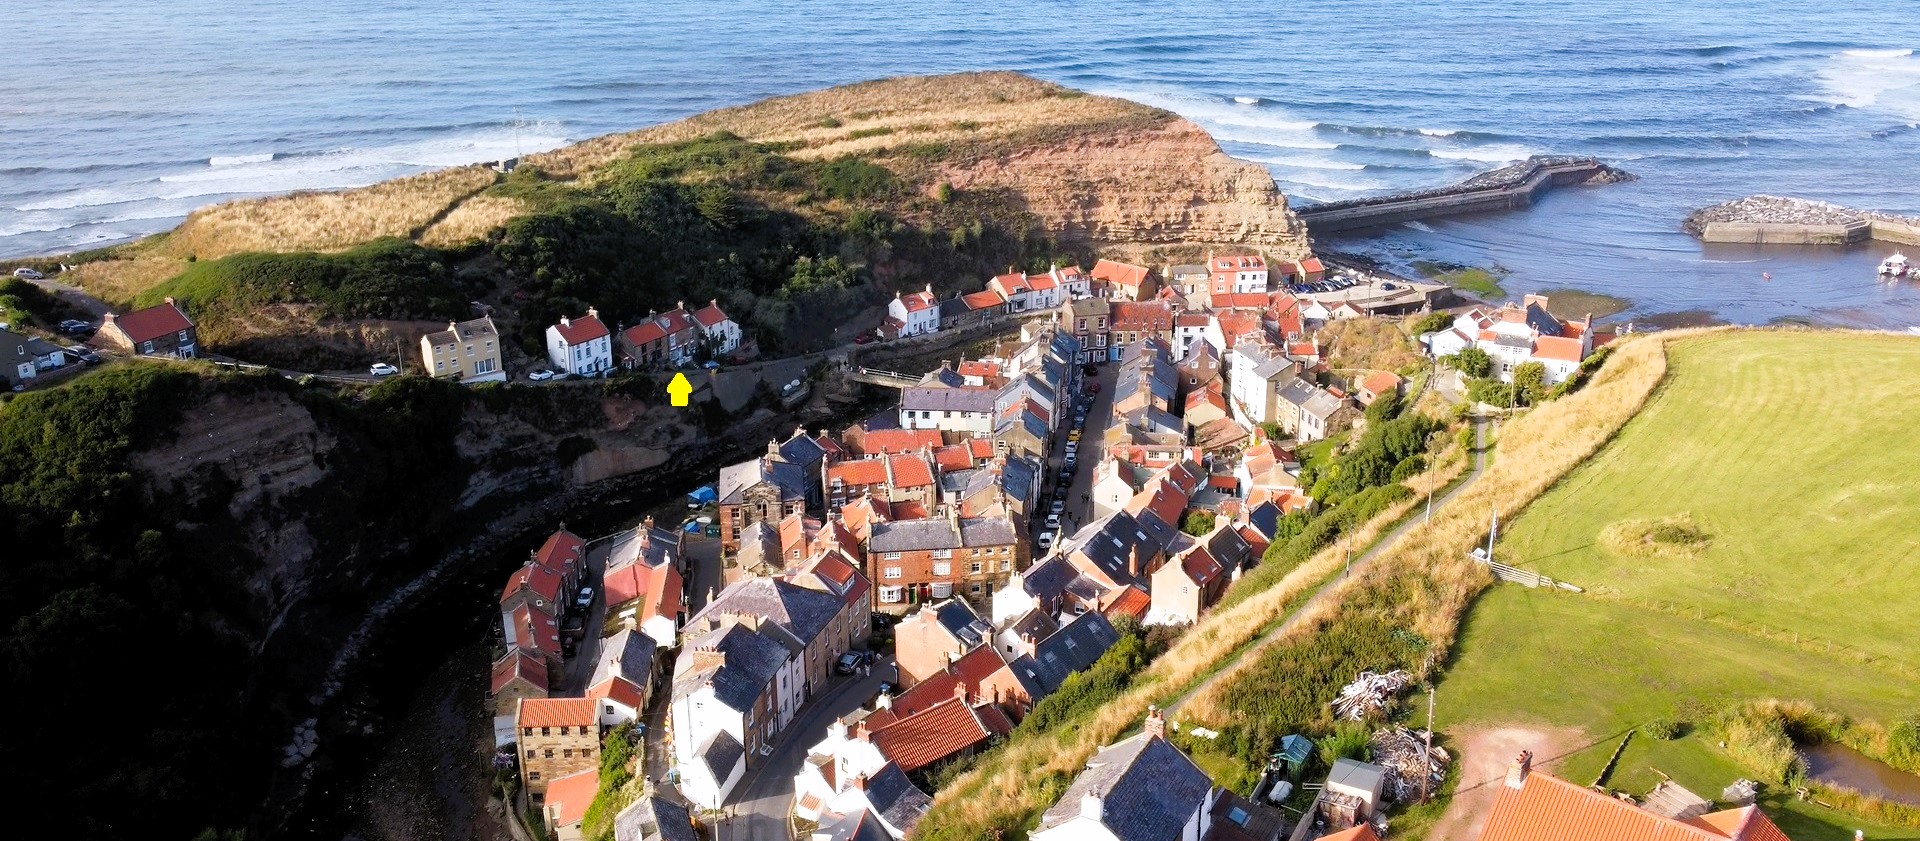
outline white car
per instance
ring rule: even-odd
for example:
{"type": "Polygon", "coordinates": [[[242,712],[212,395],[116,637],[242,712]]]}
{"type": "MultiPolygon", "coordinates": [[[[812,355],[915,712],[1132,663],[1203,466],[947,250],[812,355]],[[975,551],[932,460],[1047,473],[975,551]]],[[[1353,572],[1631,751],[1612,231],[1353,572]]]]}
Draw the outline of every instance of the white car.
{"type": "Polygon", "coordinates": [[[533,371],[528,374],[528,379],[532,381],[545,381],[553,379],[554,375],[552,371],[545,369],[539,369],[533,371]]]}
{"type": "Polygon", "coordinates": [[[370,365],[369,372],[372,376],[379,377],[391,376],[399,373],[399,369],[392,365],[384,362],[378,362],[370,365]]]}
{"type": "Polygon", "coordinates": [[[1059,529],[1061,522],[1061,515],[1056,513],[1047,515],[1046,523],[1049,529],[1059,529]]]}
{"type": "Polygon", "coordinates": [[[1051,548],[1055,541],[1055,532],[1050,530],[1040,534],[1037,539],[1036,544],[1043,551],[1051,548]]]}

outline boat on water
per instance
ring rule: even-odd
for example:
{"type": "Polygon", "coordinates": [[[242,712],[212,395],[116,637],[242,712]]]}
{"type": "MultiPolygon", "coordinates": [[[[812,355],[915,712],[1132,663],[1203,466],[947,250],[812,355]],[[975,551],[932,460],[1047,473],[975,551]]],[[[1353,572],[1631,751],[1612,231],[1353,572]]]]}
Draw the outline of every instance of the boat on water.
{"type": "Polygon", "coordinates": [[[1909,265],[1908,259],[1899,251],[1884,260],[1879,267],[1879,275],[1884,278],[1902,278],[1913,274],[1913,270],[1909,265]]]}
{"type": "Polygon", "coordinates": [[[1258,97],[1236,96],[1232,99],[1237,103],[1245,105],[1254,105],[1259,104],[1262,100],[1258,97]]]}

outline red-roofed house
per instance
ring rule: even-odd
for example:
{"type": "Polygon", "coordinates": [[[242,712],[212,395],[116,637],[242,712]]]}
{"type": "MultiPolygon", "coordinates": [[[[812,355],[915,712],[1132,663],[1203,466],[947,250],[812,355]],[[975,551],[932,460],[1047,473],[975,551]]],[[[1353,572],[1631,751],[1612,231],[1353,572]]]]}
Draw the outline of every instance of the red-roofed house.
{"type": "Polygon", "coordinates": [[[1234,255],[1211,258],[1208,262],[1211,295],[1216,296],[1224,294],[1257,292],[1263,294],[1268,291],[1269,277],[1268,267],[1260,255],[1234,255]]]}
{"type": "Polygon", "coordinates": [[[1564,841],[1568,839],[1606,839],[1610,841],[1792,841],[1754,805],[1681,819],[1669,818],[1531,768],[1531,754],[1525,751],[1513,761],[1504,780],[1498,783],[1493,803],[1478,841],[1564,841]]]}
{"type": "Polygon", "coordinates": [[[899,716],[909,716],[955,697],[963,689],[974,701],[997,704],[1016,721],[1024,717],[1038,699],[1031,697],[1027,684],[1016,674],[1009,660],[1020,655],[999,652],[994,644],[979,646],[948,662],[944,669],[927,675],[891,701],[891,709],[899,716]]]}
{"type": "Polygon", "coordinates": [[[1188,427],[1197,429],[1210,423],[1231,417],[1223,388],[1217,379],[1208,382],[1189,393],[1185,401],[1183,419],[1188,427]]]}
{"type": "Polygon", "coordinates": [[[1302,283],[1317,283],[1324,280],[1326,271],[1323,261],[1316,257],[1311,257],[1297,263],[1296,281],[1302,283]]]}
{"type": "Polygon", "coordinates": [[[1006,714],[991,704],[975,704],[970,701],[965,686],[960,686],[953,697],[912,715],[904,716],[871,734],[872,741],[882,755],[899,764],[902,770],[909,773],[950,758],[965,756],[994,738],[1012,731],[1013,724],[1006,714]]]}
{"type": "Polygon", "coordinates": [[[598,791],[599,777],[597,767],[554,779],[548,785],[545,800],[546,823],[556,841],[584,841],[582,822],[588,809],[598,791]]]}
{"type": "Polygon", "coordinates": [[[830,511],[839,510],[857,500],[870,495],[885,499],[887,491],[888,473],[885,459],[877,457],[838,462],[828,467],[826,475],[826,505],[830,511]]]}
{"type": "Polygon", "coordinates": [[[634,627],[651,638],[663,649],[677,645],[677,633],[686,611],[683,575],[672,562],[651,566],[639,560],[607,570],[602,581],[608,617],[631,621],[634,627]]]}
{"type": "Polygon", "coordinates": [[[1157,337],[1171,345],[1175,330],[1175,310],[1168,302],[1156,300],[1141,302],[1118,301],[1110,304],[1109,333],[1113,347],[1112,359],[1122,361],[1125,348],[1145,339],[1157,337]]]}
{"type": "Polygon", "coordinates": [[[896,338],[935,333],[940,329],[939,301],[933,294],[929,283],[924,290],[906,294],[896,293],[896,297],[888,306],[889,317],[882,329],[890,338],[896,338]]]}
{"type": "Polygon", "coordinates": [[[715,356],[725,355],[738,348],[744,339],[740,326],[726,315],[717,305],[717,300],[711,298],[708,305],[693,313],[692,317],[715,356]]]}
{"type": "Polygon", "coordinates": [[[1093,280],[1105,285],[1105,295],[1113,300],[1134,301],[1148,300],[1154,297],[1157,282],[1148,267],[1101,259],[1095,262],[1090,274],[1093,280]]]}
{"type": "Polygon", "coordinates": [[[535,803],[544,803],[544,796],[552,782],[569,775],[597,768],[600,731],[597,701],[589,698],[530,698],[521,700],[516,717],[522,783],[535,803]]]}
{"type": "Polygon", "coordinates": [[[936,448],[944,445],[944,437],[939,429],[889,429],[868,431],[856,425],[843,433],[843,441],[850,455],[857,458],[908,452],[916,452],[928,448],[936,448]]]}
{"type": "Polygon", "coordinates": [[[585,541],[564,528],[564,523],[562,528],[551,535],[532,556],[532,563],[561,573],[563,583],[563,597],[570,598],[577,590],[586,566],[585,541]]]}
{"type": "Polygon", "coordinates": [[[661,313],[652,313],[644,320],[620,333],[620,350],[625,358],[623,362],[630,367],[649,366],[683,367],[693,362],[700,338],[700,329],[681,303],[671,310],[661,313]]]}
{"type": "Polygon", "coordinates": [[[1210,552],[1205,544],[1197,543],[1186,551],[1169,558],[1150,575],[1149,586],[1151,606],[1144,624],[1191,624],[1197,621],[1202,611],[1219,600],[1231,579],[1228,572],[1210,552]]]}
{"type": "Polygon", "coordinates": [[[510,647],[516,645],[514,633],[509,615],[518,608],[526,607],[549,617],[557,617],[563,610],[564,583],[562,574],[551,568],[530,562],[509,576],[500,596],[500,606],[503,617],[506,644],[510,647]]]}
{"type": "Polygon", "coordinates": [[[1577,321],[1559,319],[1548,310],[1548,297],[1527,294],[1519,305],[1511,302],[1492,312],[1476,308],[1459,315],[1450,329],[1424,335],[1420,338],[1434,357],[1445,357],[1471,346],[1485,351],[1495,362],[1494,374],[1503,381],[1511,382],[1513,369],[1532,361],[1545,367],[1545,384],[1554,385],[1566,380],[1593,351],[1591,317],[1577,321]]]}
{"type": "Polygon", "coordinates": [[[613,369],[611,333],[598,317],[596,309],[589,308],[584,316],[577,319],[563,316],[557,324],[548,327],[546,331],[546,343],[549,362],[556,371],[579,376],[595,376],[613,369]]]}
{"type": "Polygon", "coordinates": [[[1110,591],[1105,597],[1099,608],[1101,614],[1111,621],[1117,621],[1120,617],[1125,616],[1137,621],[1143,621],[1151,609],[1152,597],[1147,591],[1136,585],[1126,585],[1110,591]]]}
{"type": "Polygon", "coordinates": [[[127,352],[145,356],[173,356],[190,359],[197,355],[197,329],[173,297],[167,297],[162,304],[124,314],[106,313],[97,335],[106,343],[127,352]]]}
{"type": "Polygon", "coordinates": [[[1390,371],[1378,371],[1365,378],[1357,387],[1356,398],[1361,404],[1369,406],[1383,395],[1391,395],[1398,396],[1402,379],[1390,371]]]}
{"type": "Polygon", "coordinates": [[[549,691],[549,674],[544,658],[517,647],[493,664],[489,694],[494,698],[496,715],[514,715],[522,698],[547,698],[549,691]]]}

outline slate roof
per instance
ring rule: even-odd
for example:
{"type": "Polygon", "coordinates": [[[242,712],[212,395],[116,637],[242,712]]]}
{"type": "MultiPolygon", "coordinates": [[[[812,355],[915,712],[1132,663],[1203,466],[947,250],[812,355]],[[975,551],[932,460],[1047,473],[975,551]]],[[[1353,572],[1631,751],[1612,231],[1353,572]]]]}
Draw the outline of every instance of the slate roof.
{"type": "Polygon", "coordinates": [[[820,459],[826,455],[826,448],[817,440],[811,437],[802,428],[780,446],[779,451],[782,459],[789,463],[804,466],[820,459]]]}
{"type": "Polygon", "coordinates": [[[614,820],[614,841],[699,841],[699,837],[692,824],[691,813],[685,806],[657,797],[642,797],[617,814],[614,820]]]}
{"type": "Polygon", "coordinates": [[[1106,617],[1097,612],[1089,612],[1075,618],[1035,647],[1034,660],[1038,668],[1038,679],[1047,694],[1057,690],[1070,674],[1088,668],[1118,640],[1118,635],[1106,617]]]}
{"type": "Polygon", "coordinates": [[[716,699],[740,713],[751,710],[756,699],[769,686],[790,655],[788,648],[775,640],[738,624],[732,624],[689,641],[679,661],[689,670],[675,677],[673,691],[676,696],[690,693],[703,684],[712,683],[716,699]],[[713,648],[726,656],[721,666],[695,669],[693,649],[713,648]]]}
{"type": "Polygon", "coordinates": [[[1253,560],[1251,547],[1234,529],[1221,527],[1216,530],[1202,541],[1209,553],[1227,570],[1247,567],[1253,560]]]}
{"type": "Polygon", "coordinates": [[[1295,378],[1282,385],[1277,392],[1280,400],[1298,407],[1306,407],[1319,392],[1318,388],[1306,380],[1295,378]]]}
{"type": "Polygon", "coordinates": [[[890,824],[908,835],[931,807],[932,800],[926,793],[915,787],[898,765],[890,762],[867,781],[865,793],[870,805],[890,824]]]}
{"type": "Polygon", "coordinates": [[[1312,398],[1301,407],[1304,414],[1319,418],[1327,418],[1345,406],[1347,401],[1324,390],[1316,389],[1312,398]]]}
{"type": "Polygon", "coordinates": [[[657,643],[647,635],[631,629],[624,628],[615,634],[602,640],[600,655],[588,684],[597,685],[616,676],[624,677],[635,685],[643,687],[649,685],[657,647],[657,643]]]}
{"type": "Polygon", "coordinates": [[[875,524],[868,542],[869,553],[880,552],[896,552],[938,549],[952,549],[961,547],[960,536],[945,518],[927,518],[923,519],[904,520],[875,524]]]}
{"type": "Polygon", "coordinates": [[[744,755],[745,749],[737,739],[728,731],[720,728],[701,749],[700,754],[701,759],[716,780],[724,781],[729,777],[734,767],[744,755]]]}
{"type": "Polygon", "coordinates": [[[805,498],[808,483],[802,468],[798,465],[763,456],[724,467],[720,470],[718,486],[719,505],[736,505],[741,503],[745,489],[763,482],[770,482],[780,489],[784,500],[800,500],[805,498]]]}
{"type": "Polygon", "coordinates": [[[963,518],[959,520],[962,544],[966,546],[992,546],[1013,545],[1018,541],[1014,524],[1006,518],[963,518]]]}
{"type": "Polygon", "coordinates": [[[1039,469],[1035,462],[1023,456],[1009,456],[1001,467],[1000,485],[1011,498],[1029,502],[1026,496],[1034,491],[1034,481],[1039,469]]]}
{"type": "Polygon", "coordinates": [[[1080,816],[1082,797],[1093,793],[1103,798],[1101,823],[1120,841],[1164,841],[1180,837],[1186,823],[1204,804],[1213,782],[1190,758],[1163,739],[1143,732],[1098,752],[1060,798],[1041,818],[1040,829],[1045,830],[1080,816]]]}
{"type": "Polygon", "coordinates": [[[971,307],[963,297],[957,296],[956,297],[940,301],[938,306],[939,314],[942,319],[956,318],[970,311],[971,307]]]}
{"type": "Polygon", "coordinates": [[[950,635],[968,648],[980,646],[988,640],[992,633],[992,627],[978,616],[966,601],[956,598],[951,598],[922,609],[930,612],[931,618],[947,630],[950,635]]]}
{"type": "Polygon", "coordinates": [[[786,581],[772,578],[749,578],[729,586],[689,621],[690,625],[705,620],[732,615],[752,615],[777,624],[786,629],[803,644],[810,643],[829,625],[842,608],[844,602],[834,595],[798,586],[786,581]]]}
{"type": "Polygon", "coordinates": [[[813,837],[818,838],[822,832],[829,841],[894,841],[892,836],[878,818],[866,809],[861,809],[820,830],[813,837]]]}
{"type": "Polygon", "coordinates": [[[922,411],[939,411],[990,414],[994,411],[996,389],[982,387],[913,387],[903,390],[900,406],[901,410],[922,411]]]}
{"type": "Polygon", "coordinates": [[[1022,589],[1030,596],[1057,607],[1057,601],[1066,591],[1067,585],[1081,574],[1063,555],[1053,555],[1030,566],[1023,574],[1022,589]]]}

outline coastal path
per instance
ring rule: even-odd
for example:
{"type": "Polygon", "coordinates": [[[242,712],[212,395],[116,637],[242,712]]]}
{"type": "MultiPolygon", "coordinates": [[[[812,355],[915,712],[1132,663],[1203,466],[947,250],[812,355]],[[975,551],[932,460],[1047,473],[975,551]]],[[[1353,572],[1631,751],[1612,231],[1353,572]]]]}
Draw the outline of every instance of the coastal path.
{"type": "MultiPolygon", "coordinates": [[[[1248,656],[1258,654],[1269,643],[1298,625],[1302,617],[1312,612],[1311,608],[1336,597],[1333,591],[1347,578],[1390,549],[1409,532],[1425,521],[1421,515],[1414,514],[1379,540],[1369,549],[1353,559],[1346,572],[1326,583],[1288,617],[1271,630],[1248,643],[1197,685],[1166,706],[1166,712],[1172,713],[1189,700],[1207,690],[1248,656]]],[[[1474,462],[1471,472],[1452,488],[1432,500],[1433,508],[1440,508],[1479,479],[1484,473],[1487,449],[1485,419],[1475,416],[1474,423],[1476,442],[1473,452],[1474,462]]]]}

